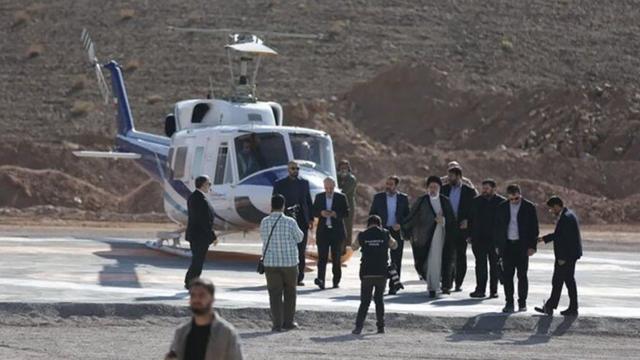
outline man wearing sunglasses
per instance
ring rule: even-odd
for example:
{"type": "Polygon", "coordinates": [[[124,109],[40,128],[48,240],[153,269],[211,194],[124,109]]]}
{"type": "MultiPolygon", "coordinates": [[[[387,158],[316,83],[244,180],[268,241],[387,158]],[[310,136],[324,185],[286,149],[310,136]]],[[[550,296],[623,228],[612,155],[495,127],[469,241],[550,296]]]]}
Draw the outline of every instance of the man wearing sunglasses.
{"type": "Polygon", "coordinates": [[[522,197],[519,185],[513,183],[507,187],[507,201],[500,203],[496,216],[495,237],[496,251],[503,260],[503,281],[506,303],[503,312],[509,313],[514,311],[514,283],[513,278],[517,270],[518,284],[518,311],[527,311],[526,303],[528,292],[528,280],[527,275],[529,259],[536,252],[539,227],[535,205],[522,197]]]}
{"type": "Polygon", "coordinates": [[[299,258],[298,269],[298,286],[305,286],[303,281],[305,265],[306,265],[305,258],[308,230],[313,227],[313,219],[311,211],[313,205],[310,193],[310,189],[308,181],[299,177],[299,164],[292,160],[288,164],[288,176],[275,182],[273,190],[273,195],[279,194],[285,197],[286,202],[285,209],[295,205],[299,207],[295,214],[295,218],[299,228],[303,233],[303,241],[298,244],[298,254],[299,258]]]}

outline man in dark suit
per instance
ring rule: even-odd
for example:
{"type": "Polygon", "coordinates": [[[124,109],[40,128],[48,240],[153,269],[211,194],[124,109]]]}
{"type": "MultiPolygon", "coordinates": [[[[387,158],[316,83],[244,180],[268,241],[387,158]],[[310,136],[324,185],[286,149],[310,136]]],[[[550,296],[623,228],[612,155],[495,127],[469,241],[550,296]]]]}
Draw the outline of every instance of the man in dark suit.
{"type": "MultiPolygon", "coordinates": [[[[386,180],[385,187],[385,191],[375,194],[370,210],[369,215],[377,215],[381,218],[383,227],[388,230],[390,234],[397,242],[397,248],[391,251],[391,262],[395,267],[400,278],[404,242],[401,230],[401,225],[409,214],[409,201],[407,195],[397,190],[400,179],[396,176],[391,176],[386,180]]],[[[390,278],[389,287],[389,294],[396,294],[399,289],[393,285],[390,278]]],[[[399,283],[399,278],[396,283],[399,283]]]]}
{"type": "Polygon", "coordinates": [[[496,244],[496,249],[503,260],[503,281],[506,303],[503,312],[509,313],[514,311],[514,284],[513,279],[516,269],[518,280],[518,311],[527,311],[526,303],[528,292],[528,280],[527,275],[529,259],[536,252],[539,227],[535,205],[522,197],[519,185],[512,184],[507,187],[507,194],[508,200],[503,202],[499,205],[496,220],[494,240],[496,244]]]}
{"type": "Polygon", "coordinates": [[[286,202],[285,209],[297,204],[299,208],[295,215],[296,222],[303,233],[303,241],[298,244],[298,254],[299,258],[298,271],[298,286],[303,286],[304,271],[306,263],[306,250],[308,230],[313,228],[312,203],[309,185],[308,181],[299,177],[299,165],[294,161],[290,161],[288,165],[288,177],[279,180],[274,184],[273,195],[279,194],[285,197],[286,202]]]}
{"type": "Polygon", "coordinates": [[[471,215],[469,221],[469,225],[472,249],[475,259],[476,288],[474,292],[470,293],[471,298],[484,298],[486,294],[487,279],[490,278],[490,298],[497,298],[498,276],[498,256],[495,250],[496,247],[494,242],[493,229],[495,223],[495,219],[499,204],[506,200],[496,193],[496,182],[491,179],[487,179],[482,182],[481,195],[477,196],[473,201],[471,215]],[[490,276],[488,276],[487,267],[487,260],[489,264],[490,276]]]}
{"type": "Polygon", "coordinates": [[[442,187],[441,193],[445,196],[449,198],[451,204],[456,218],[456,224],[459,230],[454,242],[455,250],[455,264],[453,277],[455,281],[455,291],[461,291],[463,282],[467,269],[467,258],[466,256],[469,221],[473,200],[477,194],[475,190],[462,182],[462,170],[459,164],[453,163],[448,170],[448,183],[442,187]]]}
{"type": "Polygon", "coordinates": [[[185,238],[190,244],[192,255],[190,266],[185,277],[185,288],[189,290],[189,285],[192,279],[200,277],[208,249],[209,245],[214,242],[217,238],[213,229],[214,221],[214,213],[207,199],[207,195],[211,186],[211,182],[208,176],[204,175],[196,178],[195,183],[196,189],[189,197],[187,201],[188,209],[188,221],[185,238]]]}
{"type": "Polygon", "coordinates": [[[318,250],[318,276],[315,280],[315,284],[321,289],[325,289],[325,275],[329,252],[331,252],[332,260],[333,288],[338,288],[341,277],[341,266],[342,244],[346,239],[346,229],[344,224],[344,220],[349,214],[349,209],[346,196],[340,193],[335,192],[335,180],[327,176],[324,181],[325,192],[316,195],[313,207],[313,213],[319,220],[316,231],[316,242],[318,250]]]}
{"type": "Polygon", "coordinates": [[[553,242],[555,259],[552,283],[552,292],[550,297],[541,308],[537,307],[534,309],[539,312],[551,315],[558,305],[564,283],[568,290],[570,301],[569,307],[560,313],[565,316],[578,316],[577,286],[574,278],[576,262],[582,255],[582,244],[578,221],[577,217],[573,211],[565,207],[563,202],[558,196],[553,196],[547,201],[547,205],[551,213],[558,218],[554,232],[545,236],[540,238],[538,242],[553,242]]]}

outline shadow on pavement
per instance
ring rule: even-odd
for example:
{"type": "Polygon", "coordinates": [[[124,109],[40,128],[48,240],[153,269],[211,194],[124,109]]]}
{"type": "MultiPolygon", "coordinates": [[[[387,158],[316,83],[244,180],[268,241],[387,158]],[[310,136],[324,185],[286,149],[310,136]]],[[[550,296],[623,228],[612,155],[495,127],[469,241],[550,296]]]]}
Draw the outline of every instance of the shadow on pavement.
{"type": "Polygon", "coordinates": [[[475,341],[495,341],[503,338],[503,333],[505,324],[510,314],[497,313],[494,312],[490,313],[486,313],[474,316],[468,319],[464,325],[459,329],[455,330],[453,334],[447,337],[447,341],[452,342],[475,341]]]}
{"type": "Polygon", "coordinates": [[[311,337],[310,340],[314,342],[323,343],[347,342],[354,341],[363,340],[366,336],[376,335],[372,333],[373,334],[364,334],[358,335],[348,334],[326,337],[311,337]]]}
{"type": "Polygon", "coordinates": [[[576,320],[578,317],[565,317],[561,323],[550,333],[550,329],[554,318],[551,316],[538,316],[538,321],[536,327],[536,332],[524,340],[518,340],[501,343],[498,345],[533,345],[546,343],[550,341],[552,337],[557,336],[557,337],[562,336],[568,331],[576,320]]]}
{"type": "Polygon", "coordinates": [[[189,298],[189,293],[186,291],[182,291],[184,292],[179,292],[172,296],[158,296],[140,297],[136,297],[133,301],[163,301],[176,300],[180,300],[189,298]]]}

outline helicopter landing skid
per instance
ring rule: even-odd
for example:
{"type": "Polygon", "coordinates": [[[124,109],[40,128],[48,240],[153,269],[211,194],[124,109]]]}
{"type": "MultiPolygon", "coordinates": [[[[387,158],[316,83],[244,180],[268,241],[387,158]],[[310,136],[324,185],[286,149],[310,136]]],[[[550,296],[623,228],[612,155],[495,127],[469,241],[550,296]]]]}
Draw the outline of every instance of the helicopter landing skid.
{"type": "Polygon", "coordinates": [[[180,246],[180,238],[183,231],[179,230],[178,231],[168,232],[157,232],[158,240],[151,240],[146,242],[144,245],[151,249],[157,250],[173,255],[190,258],[192,255],[190,249],[186,248],[180,246]],[[171,244],[165,244],[165,242],[169,242],[170,240],[171,244]]]}

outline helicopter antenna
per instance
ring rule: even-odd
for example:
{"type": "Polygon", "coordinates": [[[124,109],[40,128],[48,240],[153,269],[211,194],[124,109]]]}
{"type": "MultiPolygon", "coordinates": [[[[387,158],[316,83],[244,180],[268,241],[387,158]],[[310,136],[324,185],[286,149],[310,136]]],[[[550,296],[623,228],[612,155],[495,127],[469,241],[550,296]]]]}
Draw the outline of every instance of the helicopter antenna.
{"type": "Polygon", "coordinates": [[[95,72],[98,84],[99,90],[104,100],[105,104],[108,104],[111,96],[108,85],[106,81],[102,72],[102,68],[96,56],[95,47],[93,42],[90,37],[89,33],[86,28],[83,28],[81,35],[81,39],[83,43],[84,48],[88,56],[88,60],[91,66],[95,68],[95,72]]]}
{"type": "Polygon", "coordinates": [[[243,34],[247,33],[260,35],[261,36],[280,37],[297,38],[302,39],[319,40],[323,40],[325,37],[325,35],[321,33],[315,34],[306,34],[296,33],[280,32],[264,31],[242,30],[231,29],[229,28],[213,29],[189,27],[180,27],[168,26],[169,31],[185,32],[190,33],[203,33],[214,34],[221,33],[234,34],[238,33],[243,34]]]}

